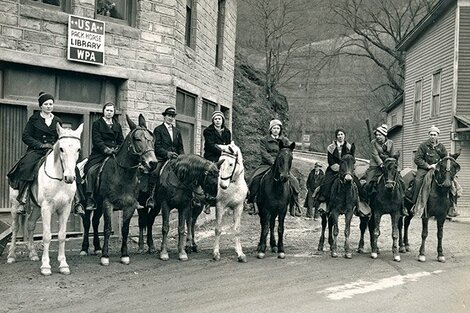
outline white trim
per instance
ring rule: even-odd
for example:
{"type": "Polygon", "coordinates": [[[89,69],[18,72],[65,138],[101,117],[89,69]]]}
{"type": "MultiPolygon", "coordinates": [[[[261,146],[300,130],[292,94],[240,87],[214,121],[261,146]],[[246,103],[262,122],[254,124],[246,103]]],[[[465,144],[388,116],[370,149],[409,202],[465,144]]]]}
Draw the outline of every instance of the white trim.
{"type": "MultiPolygon", "coordinates": [[[[459,5],[457,5],[455,12],[455,20],[454,43],[454,49],[453,80],[452,99],[451,122],[451,129],[454,133],[457,127],[457,123],[454,117],[456,114],[457,102],[458,80],[458,76],[459,62],[458,58],[459,52],[459,43],[460,31],[459,27],[460,19],[460,5],[463,0],[459,0],[459,5]]],[[[456,149],[456,143],[453,139],[450,142],[451,147],[450,148],[450,152],[453,153],[456,149]]],[[[470,6],[470,0],[466,0],[466,1],[470,6]]]]}
{"type": "Polygon", "coordinates": [[[429,109],[430,107],[429,115],[429,119],[434,119],[438,118],[441,112],[441,104],[442,96],[441,92],[442,84],[442,80],[443,74],[442,76],[443,71],[444,70],[440,69],[435,71],[431,74],[431,88],[430,95],[431,93],[430,100],[430,104],[429,109]],[[433,92],[434,80],[434,76],[438,74],[440,74],[440,81],[438,95],[439,93],[439,113],[434,116],[432,115],[433,107],[433,100],[434,96],[433,92]]]}

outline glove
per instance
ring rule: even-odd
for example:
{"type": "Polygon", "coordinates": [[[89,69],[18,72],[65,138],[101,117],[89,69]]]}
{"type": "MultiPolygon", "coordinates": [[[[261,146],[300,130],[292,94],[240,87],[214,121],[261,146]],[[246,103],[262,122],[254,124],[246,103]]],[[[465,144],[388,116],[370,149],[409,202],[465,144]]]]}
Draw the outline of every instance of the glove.
{"type": "Polygon", "coordinates": [[[338,172],[339,170],[339,166],[340,168],[339,164],[333,164],[333,166],[332,164],[330,168],[335,172],[338,172]]]}
{"type": "Polygon", "coordinates": [[[174,152],[167,152],[167,158],[170,159],[177,158],[178,156],[178,154],[174,152]]]}
{"type": "Polygon", "coordinates": [[[104,154],[110,156],[108,155],[112,155],[114,152],[114,150],[110,148],[106,147],[104,150],[104,154]]]}
{"type": "Polygon", "coordinates": [[[42,149],[52,149],[53,147],[53,145],[49,143],[44,143],[46,144],[41,144],[40,147],[42,149]]]}

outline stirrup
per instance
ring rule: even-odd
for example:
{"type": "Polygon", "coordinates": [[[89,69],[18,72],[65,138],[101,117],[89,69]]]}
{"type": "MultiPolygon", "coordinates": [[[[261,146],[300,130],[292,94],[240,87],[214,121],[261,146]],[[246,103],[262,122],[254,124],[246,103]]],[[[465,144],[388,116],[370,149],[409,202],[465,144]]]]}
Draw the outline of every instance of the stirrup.
{"type": "Polygon", "coordinates": [[[16,211],[16,214],[23,215],[27,214],[26,213],[26,211],[25,204],[21,204],[17,207],[16,211]]]}

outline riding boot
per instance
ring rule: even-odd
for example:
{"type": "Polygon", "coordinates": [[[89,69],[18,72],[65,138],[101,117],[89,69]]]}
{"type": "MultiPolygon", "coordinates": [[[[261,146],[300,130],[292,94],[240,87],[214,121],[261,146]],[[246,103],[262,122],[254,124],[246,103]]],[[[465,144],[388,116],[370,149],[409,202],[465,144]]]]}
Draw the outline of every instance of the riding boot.
{"type": "Polygon", "coordinates": [[[96,206],[92,193],[87,192],[86,199],[86,205],[85,210],[88,211],[94,211],[96,208],[96,206]]]}
{"type": "Polygon", "coordinates": [[[319,210],[318,205],[315,205],[314,210],[314,215],[313,217],[315,221],[319,219],[320,218],[320,214],[319,210]]]}
{"type": "Polygon", "coordinates": [[[457,210],[457,196],[453,195],[450,191],[449,194],[449,199],[450,205],[449,210],[447,216],[447,218],[451,218],[456,217],[460,215],[457,210]]]}
{"type": "Polygon", "coordinates": [[[310,206],[308,206],[307,209],[306,216],[307,218],[311,218],[314,217],[313,210],[314,209],[310,206]]]}
{"type": "Polygon", "coordinates": [[[154,192],[156,185],[156,183],[154,182],[149,182],[149,187],[148,185],[149,191],[149,196],[147,200],[146,201],[146,208],[153,209],[155,204],[154,201],[154,192]]]}
{"type": "Polygon", "coordinates": [[[403,198],[402,203],[401,214],[403,217],[407,217],[409,214],[404,202],[406,201],[403,198]]]}
{"type": "Polygon", "coordinates": [[[26,205],[29,199],[30,188],[30,184],[28,183],[26,183],[20,188],[19,193],[16,199],[19,203],[18,207],[17,208],[16,213],[21,215],[26,214],[26,205]]]}
{"type": "Polygon", "coordinates": [[[206,204],[204,208],[204,213],[207,214],[211,214],[211,210],[210,205],[206,204]]]}
{"type": "Polygon", "coordinates": [[[85,213],[84,207],[83,206],[81,202],[81,198],[79,194],[78,189],[77,192],[76,192],[72,203],[73,209],[73,214],[78,215],[84,215],[85,213]]]}

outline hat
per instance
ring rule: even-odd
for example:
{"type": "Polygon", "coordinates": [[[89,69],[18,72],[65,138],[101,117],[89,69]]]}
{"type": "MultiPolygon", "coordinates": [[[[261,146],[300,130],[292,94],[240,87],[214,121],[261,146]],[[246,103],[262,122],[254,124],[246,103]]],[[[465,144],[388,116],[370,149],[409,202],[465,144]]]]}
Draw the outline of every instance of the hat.
{"type": "Polygon", "coordinates": [[[217,111],[217,110],[213,112],[211,116],[211,120],[213,121],[216,116],[220,116],[221,117],[223,121],[225,121],[225,117],[223,113],[221,111],[217,111]]]}
{"type": "Polygon", "coordinates": [[[163,116],[168,115],[177,115],[176,110],[174,107],[169,107],[167,108],[166,108],[164,112],[162,114],[163,116]]]}
{"type": "Polygon", "coordinates": [[[388,133],[388,126],[385,124],[380,125],[382,126],[377,127],[377,129],[373,132],[376,133],[377,133],[377,132],[381,134],[386,137],[388,133]]]}
{"type": "Polygon", "coordinates": [[[435,133],[440,134],[440,132],[439,128],[434,125],[433,125],[429,128],[428,133],[428,134],[432,132],[437,132],[435,133]]]}
{"type": "Polygon", "coordinates": [[[39,94],[38,101],[40,108],[43,104],[43,103],[49,100],[53,100],[54,102],[54,97],[50,94],[48,94],[44,92],[40,92],[39,94]]]}
{"type": "Polygon", "coordinates": [[[341,128],[339,128],[335,130],[335,138],[336,138],[339,132],[343,132],[341,133],[346,134],[345,130],[341,128]]]}
{"type": "Polygon", "coordinates": [[[322,163],[318,162],[315,162],[314,167],[323,167],[322,163]]]}
{"type": "Polygon", "coordinates": [[[274,119],[270,121],[269,127],[269,131],[271,131],[271,130],[274,126],[278,126],[282,127],[282,123],[281,121],[277,119],[274,119]]]}

